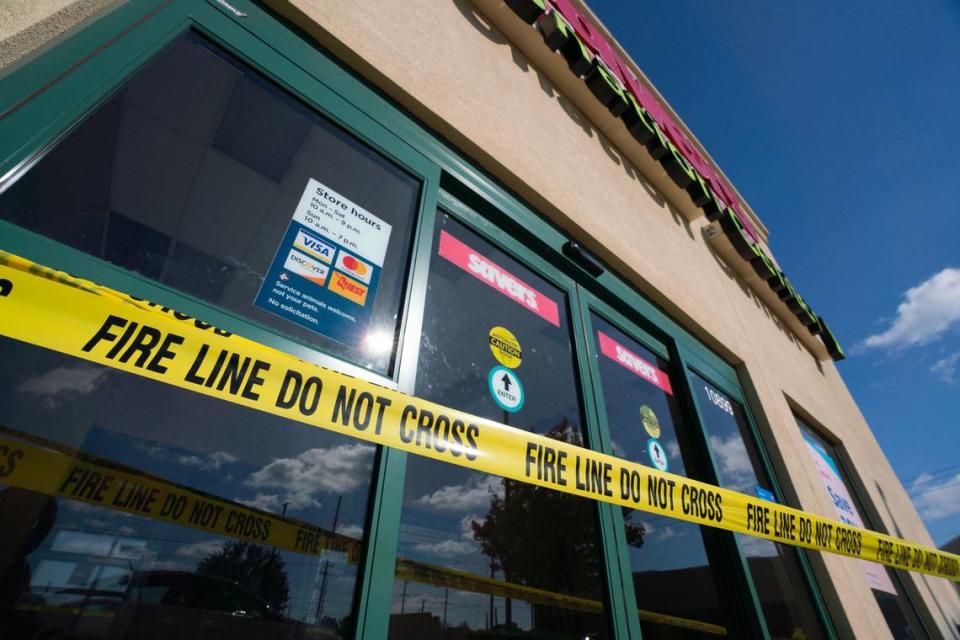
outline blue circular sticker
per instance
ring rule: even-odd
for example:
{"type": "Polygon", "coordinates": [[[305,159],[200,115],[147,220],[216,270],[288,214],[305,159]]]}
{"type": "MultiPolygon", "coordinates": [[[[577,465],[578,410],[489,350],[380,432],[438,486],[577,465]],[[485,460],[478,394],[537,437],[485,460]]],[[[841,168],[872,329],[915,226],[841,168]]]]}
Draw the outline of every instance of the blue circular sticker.
{"type": "Polygon", "coordinates": [[[651,439],[648,441],[647,448],[648,454],[654,467],[661,471],[668,471],[668,459],[665,451],[657,439],[651,439]]]}
{"type": "Polygon", "coordinates": [[[504,366],[495,366],[488,375],[488,387],[494,401],[504,410],[511,413],[515,413],[523,407],[525,398],[521,381],[515,372],[504,366]]]}

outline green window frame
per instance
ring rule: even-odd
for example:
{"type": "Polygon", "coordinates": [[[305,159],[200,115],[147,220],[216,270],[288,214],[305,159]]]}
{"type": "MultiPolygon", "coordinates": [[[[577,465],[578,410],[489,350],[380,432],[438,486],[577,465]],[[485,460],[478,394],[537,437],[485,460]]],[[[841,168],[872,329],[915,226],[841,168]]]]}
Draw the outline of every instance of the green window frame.
{"type": "MultiPolygon", "coordinates": [[[[840,473],[840,480],[846,487],[854,503],[853,507],[863,521],[864,527],[889,535],[903,536],[896,529],[892,535],[884,522],[874,501],[870,499],[863,481],[852,462],[843,442],[830,433],[814,420],[807,417],[806,412],[800,410],[796,404],[788,399],[798,430],[807,432],[828,447],[827,453],[832,455],[840,473]]],[[[928,638],[936,637],[930,630],[936,628],[936,621],[930,613],[923,605],[923,598],[915,584],[899,571],[891,568],[884,568],[898,593],[896,595],[908,625],[928,638]]]]}
{"type": "MultiPolygon", "coordinates": [[[[233,0],[228,6],[215,0],[131,0],[108,11],[45,52],[0,79],[0,191],[24,172],[82,118],[164,47],[190,28],[232,53],[422,181],[418,218],[415,222],[395,365],[389,378],[329,356],[198,299],[0,220],[0,248],[179,310],[288,353],[398,390],[413,391],[433,231],[439,207],[562,289],[568,295],[589,445],[611,454],[610,434],[602,416],[598,373],[593,357],[589,315],[593,310],[668,361],[689,429],[696,434],[696,471],[701,479],[716,482],[716,471],[688,374],[695,371],[742,404],[777,500],[785,500],[735,370],[615,273],[605,271],[594,278],[562,253],[570,238],[470,161],[322,50],[251,0],[233,0]]],[[[375,465],[367,524],[367,545],[358,586],[355,638],[385,638],[387,634],[407,453],[380,447],[375,465]]],[[[604,551],[608,610],[614,638],[641,638],[620,509],[598,502],[597,512],[604,551]]],[[[731,533],[711,529],[711,557],[722,558],[723,572],[735,591],[743,637],[768,638],[744,556],[731,533]]],[[[805,555],[797,554],[824,628],[830,638],[837,637],[805,555]]]]}

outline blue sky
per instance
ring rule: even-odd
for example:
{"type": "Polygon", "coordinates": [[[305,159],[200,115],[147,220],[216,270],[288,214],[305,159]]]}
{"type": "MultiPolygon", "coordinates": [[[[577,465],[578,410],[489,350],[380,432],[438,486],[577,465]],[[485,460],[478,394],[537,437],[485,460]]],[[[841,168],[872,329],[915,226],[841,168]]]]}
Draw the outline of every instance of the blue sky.
{"type": "Polygon", "coordinates": [[[672,0],[658,3],[594,0],[589,3],[725,171],[770,230],[772,248],[780,264],[814,308],[826,318],[850,356],[838,367],[938,545],[960,534],[960,288],[960,73],[960,4],[942,0],[913,3],[879,0],[863,3],[672,0]]]}

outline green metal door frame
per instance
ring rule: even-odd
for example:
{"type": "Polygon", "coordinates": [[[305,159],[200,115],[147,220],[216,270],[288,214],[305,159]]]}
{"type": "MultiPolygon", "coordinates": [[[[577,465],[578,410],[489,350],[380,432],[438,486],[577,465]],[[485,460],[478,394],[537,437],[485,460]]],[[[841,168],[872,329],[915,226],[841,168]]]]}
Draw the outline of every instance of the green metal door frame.
{"type": "MultiPolygon", "coordinates": [[[[603,408],[589,315],[593,309],[667,360],[679,385],[687,421],[703,445],[699,465],[707,475],[716,473],[687,373],[693,368],[744,406],[757,447],[778,499],[784,499],[734,370],[621,277],[608,271],[594,278],[562,254],[569,237],[428,129],[404,114],[394,103],[251,0],[231,0],[232,11],[215,0],[131,0],[106,13],[33,60],[0,79],[0,192],[27,170],[77,122],[116,91],[133,74],[182,33],[190,28],[203,34],[417,177],[423,185],[411,251],[396,362],[392,376],[379,376],[251,323],[242,317],[0,220],[3,249],[179,310],[301,358],[407,392],[414,390],[427,279],[438,206],[566,292],[588,441],[591,447],[611,454],[610,435],[603,408]]],[[[367,524],[367,550],[362,560],[357,589],[356,637],[368,639],[387,637],[407,454],[380,448],[375,466],[367,524]]],[[[615,639],[641,638],[620,509],[598,502],[598,517],[603,545],[608,611],[615,639]]],[[[724,543],[730,578],[740,586],[741,616],[754,637],[767,637],[744,558],[731,533],[715,532],[732,540],[724,543]]],[[[805,558],[798,554],[825,628],[834,631],[805,558]]]]}

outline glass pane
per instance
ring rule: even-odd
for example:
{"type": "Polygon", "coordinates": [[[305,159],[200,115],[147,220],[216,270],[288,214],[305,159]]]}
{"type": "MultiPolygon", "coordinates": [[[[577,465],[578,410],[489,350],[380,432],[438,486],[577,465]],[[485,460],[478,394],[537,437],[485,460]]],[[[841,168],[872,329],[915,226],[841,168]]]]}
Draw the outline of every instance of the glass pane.
{"type": "Polygon", "coordinates": [[[0,603],[0,637],[109,639],[350,637],[359,551],[362,540],[375,448],[352,439],[0,337],[0,441],[0,603]],[[281,547],[269,546],[282,526],[290,532],[281,547]]]}
{"type": "MultiPolygon", "coordinates": [[[[769,632],[773,638],[823,638],[824,634],[817,615],[794,549],[771,541],[742,534],[736,534],[749,568],[769,632]]],[[[741,405],[695,373],[691,373],[691,379],[720,479],[720,485],[725,488],[770,500],[776,500],[755,444],[752,433],[741,405]]]]}
{"type": "MultiPolygon", "coordinates": [[[[670,639],[707,638],[727,633],[728,622],[718,594],[714,568],[710,567],[699,525],[641,511],[623,509],[631,569],[644,638],[670,639]]],[[[601,384],[614,455],[618,457],[680,475],[686,476],[678,431],[684,429],[679,406],[667,373],[668,362],[647,349],[596,314],[591,314],[601,384]]]]}
{"type": "MultiPolygon", "coordinates": [[[[834,505],[836,517],[843,522],[861,528],[872,528],[866,526],[862,507],[856,494],[852,490],[839,462],[835,449],[807,425],[798,418],[797,422],[819,476],[834,505]]],[[[861,569],[873,593],[893,636],[897,640],[926,637],[918,631],[919,627],[909,602],[902,594],[896,585],[898,580],[894,571],[882,565],[860,560],[861,569]]]]}
{"type": "MultiPolygon", "coordinates": [[[[411,455],[408,460],[390,631],[391,639],[498,637],[593,639],[608,638],[595,502],[411,455]]],[[[583,443],[581,412],[565,294],[445,214],[441,214],[434,243],[416,388],[416,395],[519,428],[577,444],[583,443]]]]}
{"type": "Polygon", "coordinates": [[[187,34],[171,45],[77,126],[0,196],[1,218],[132,271],[383,374],[390,374],[413,222],[418,207],[419,181],[237,60],[195,34],[187,34]]]}

